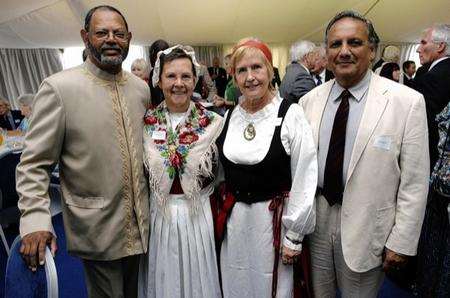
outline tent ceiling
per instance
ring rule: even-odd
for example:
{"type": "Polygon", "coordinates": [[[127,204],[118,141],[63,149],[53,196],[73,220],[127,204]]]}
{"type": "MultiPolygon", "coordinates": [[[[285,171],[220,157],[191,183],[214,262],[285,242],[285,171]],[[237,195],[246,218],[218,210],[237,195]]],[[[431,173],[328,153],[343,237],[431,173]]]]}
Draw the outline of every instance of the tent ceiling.
{"type": "Polygon", "coordinates": [[[147,45],[160,37],[169,41],[196,45],[203,44],[224,44],[233,43],[243,37],[250,36],[258,37],[267,42],[278,43],[289,43],[300,38],[322,41],[326,24],[337,12],[346,9],[354,9],[367,15],[373,22],[383,42],[416,42],[420,37],[421,31],[435,22],[450,23],[450,0],[444,0],[326,0],[319,1],[301,0],[286,0],[282,1],[268,0],[134,0],[99,1],[92,0],[0,0],[0,48],[12,48],[63,47],[81,45],[79,31],[83,23],[83,16],[89,8],[101,4],[110,4],[121,10],[126,17],[133,35],[133,44],[147,45]]]}

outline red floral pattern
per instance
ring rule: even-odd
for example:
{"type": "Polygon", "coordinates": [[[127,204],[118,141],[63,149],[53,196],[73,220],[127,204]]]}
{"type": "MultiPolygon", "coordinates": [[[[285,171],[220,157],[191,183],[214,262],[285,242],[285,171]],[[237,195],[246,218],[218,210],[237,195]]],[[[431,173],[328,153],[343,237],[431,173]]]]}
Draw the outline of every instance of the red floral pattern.
{"type": "Polygon", "coordinates": [[[154,132],[160,131],[164,131],[165,139],[152,138],[162,156],[165,160],[165,164],[170,178],[174,178],[177,171],[181,174],[184,172],[184,165],[190,150],[195,144],[199,140],[199,136],[205,132],[205,128],[214,120],[214,113],[205,110],[203,106],[199,105],[193,106],[185,122],[178,126],[175,131],[168,127],[166,121],[166,116],[168,112],[167,108],[164,103],[153,110],[148,110],[144,118],[145,125],[144,128],[147,134],[152,136],[154,132]]]}
{"type": "Polygon", "coordinates": [[[196,134],[192,131],[186,131],[182,133],[181,133],[179,137],[179,143],[182,144],[186,144],[188,145],[192,143],[197,141],[199,138],[197,134],[196,134]]]}

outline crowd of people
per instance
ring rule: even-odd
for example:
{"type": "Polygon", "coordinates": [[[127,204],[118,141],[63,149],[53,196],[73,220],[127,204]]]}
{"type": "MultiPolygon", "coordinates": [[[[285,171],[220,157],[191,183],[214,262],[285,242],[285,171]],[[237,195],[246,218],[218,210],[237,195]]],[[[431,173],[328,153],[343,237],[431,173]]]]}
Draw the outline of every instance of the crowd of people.
{"type": "Polygon", "coordinates": [[[354,11],[341,11],[327,24],[323,46],[302,39],[291,46],[291,61],[282,80],[277,78],[270,48],[261,39],[243,38],[224,59],[225,69],[216,58],[211,68],[200,65],[192,46],[174,45],[160,39],[150,46],[150,66],[143,58],[133,62],[131,74],[121,69],[132,37],[125,17],[114,7],[103,5],[90,9],[80,34],[86,47],[86,60],[82,65],[60,72],[45,79],[36,95],[27,95],[20,98],[23,121],[10,111],[7,101],[0,101],[0,118],[2,128],[27,130],[21,161],[17,168],[17,191],[19,195],[21,252],[27,265],[33,271],[44,262],[44,249],[48,244],[54,254],[57,249],[49,206],[49,169],[59,162],[63,212],[69,253],[82,258],[89,297],[334,297],[338,291],[345,297],[376,297],[385,276],[403,285],[407,269],[410,277],[406,284],[420,297],[450,297],[450,204],[450,138],[450,25],[435,25],[425,30],[418,50],[422,66],[420,72],[412,61],[404,62],[400,71],[400,50],[394,46],[385,47],[381,60],[373,64],[380,40],[371,21],[354,11]],[[198,99],[205,99],[213,105],[207,108],[198,99]]]}

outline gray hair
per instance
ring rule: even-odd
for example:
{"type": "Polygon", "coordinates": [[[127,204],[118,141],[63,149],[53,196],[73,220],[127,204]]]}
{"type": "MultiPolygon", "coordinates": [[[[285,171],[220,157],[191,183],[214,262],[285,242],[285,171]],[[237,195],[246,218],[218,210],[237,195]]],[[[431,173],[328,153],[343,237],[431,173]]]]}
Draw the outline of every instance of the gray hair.
{"type": "Polygon", "coordinates": [[[446,56],[450,56],[450,25],[448,24],[435,24],[434,26],[429,29],[433,30],[431,32],[431,40],[435,43],[444,43],[446,46],[445,54],[446,56]]]}
{"type": "Polygon", "coordinates": [[[148,73],[149,71],[149,67],[148,63],[145,59],[141,58],[140,58],[133,60],[131,67],[136,66],[140,67],[144,72],[144,73],[148,73]]]}
{"type": "Polygon", "coordinates": [[[299,40],[292,45],[290,49],[291,61],[300,61],[308,54],[313,52],[317,49],[316,48],[315,44],[310,41],[306,40],[299,40]]]}
{"type": "Polygon", "coordinates": [[[376,50],[380,41],[380,40],[377,34],[371,21],[366,18],[359,13],[355,11],[351,10],[347,10],[339,13],[331,20],[327,26],[325,33],[325,44],[328,44],[328,35],[329,31],[334,24],[338,21],[344,18],[350,18],[358,20],[363,22],[366,26],[368,35],[368,39],[369,43],[373,46],[374,50],[376,50]]]}
{"type": "Polygon", "coordinates": [[[391,45],[389,45],[384,48],[382,58],[383,56],[383,60],[386,62],[398,63],[400,59],[400,50],[397,46],[391,45]]]}
{"type": "Polygon", "coordinates": [[[25,106],[31,106],[32,102],[33,102],[35,95],[36,94],[22,94],[24,95],[20,95],[17,99],[17,101],[20,105],[25,106]]]}

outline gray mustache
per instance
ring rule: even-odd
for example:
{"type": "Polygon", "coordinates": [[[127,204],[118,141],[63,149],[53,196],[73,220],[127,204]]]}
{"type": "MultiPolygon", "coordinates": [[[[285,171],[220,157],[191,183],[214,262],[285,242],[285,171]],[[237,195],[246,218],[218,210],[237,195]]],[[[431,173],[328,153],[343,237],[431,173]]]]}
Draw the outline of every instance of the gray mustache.
{"type": "Polygon", "coordinates": [[[122,51],[122,49],[118,46],[113,46],[109,45],[107,46],[103,46],[101,47],[101,51],[111,50],[115,50],[122,51]]]}

